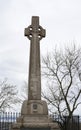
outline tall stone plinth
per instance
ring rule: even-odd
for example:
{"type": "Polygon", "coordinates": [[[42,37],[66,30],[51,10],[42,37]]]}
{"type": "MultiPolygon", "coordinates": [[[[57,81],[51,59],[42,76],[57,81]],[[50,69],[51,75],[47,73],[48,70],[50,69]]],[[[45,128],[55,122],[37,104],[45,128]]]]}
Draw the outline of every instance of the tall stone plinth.
{"type": "Polygon", "coordinates": [[[50,116],[48,116],[48,112],[47,103],[45,101],[39,100],[35,101],[37,100],[33,100],[27,101],[26,99],[23,103],[21,113],[21,115],[18,119],[17,117],[17,122],[13,124],[13,130],[59,130],[59,127],[57,123],[54,123],[54,122],[50,116]]]}
{"type": "Polygon", "coordinates": [[[39,17],[37,16],[33,16],[31,25],[26,28],[25,29],[25,35],[30,41],[30,54],[29,71],[28,88],[28,100],[25,100],[23,103],[21,111],[21,116],[18,118],[16,123],[13,123],[12,128],[12,130],[50,130],[55,129],[53,130],[58,130],[59,128],[58,124],[53,122],[53,121],[48,115],[48,111],[47,104],[46,102],[41,100],[41,74],[40,57],[40,41],[44,36],[45,38],[45,29],[42,28],[39,24],[39,17]]]}

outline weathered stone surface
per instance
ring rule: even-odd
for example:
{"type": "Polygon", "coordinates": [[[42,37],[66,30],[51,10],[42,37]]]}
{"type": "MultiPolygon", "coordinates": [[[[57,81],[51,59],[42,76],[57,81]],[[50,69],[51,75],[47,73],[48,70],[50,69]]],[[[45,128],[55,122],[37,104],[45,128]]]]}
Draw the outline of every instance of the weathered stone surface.
{"type": "Polygon", "coordinates": [[[42,38],[45,37],[45,31],[39,24],[39,17],[35,16],[32,17],[32,22],[30,26],[29,27],[25,29],[25,37],[26,35],[31,42],[30,43],[30,57],[29,72],[29,79],[28,84],[29,82],[28,87],[28,100],[41,100],[41,74],[40,59],[40,43],[39,43],[42,38]]]}
{"type": "Polygon", "coordinates": [[[50,127],[50,129],[55,129],[53,130],[58,129],[59,130],[59,128],[58,124],[53,122],[51,118],[48,117],[50,116],[44,116],[46,115],[42,116],[22,116],[22,117],[21,121],[20,119],[18,123],[18,120],[16,124],[15,122],[13,125],[13,130],[18,129],[20,130],[21,127],[30,128],[45,128],[50,127]]]}
{"type": "Polygon", "coordinates": [[[23,103],[21,113],[23,115],[41,115],[39,114],[44,115],[48,115],[48,111],[47,104],[45,101],[39,100],[25,100],[23,103]]]}

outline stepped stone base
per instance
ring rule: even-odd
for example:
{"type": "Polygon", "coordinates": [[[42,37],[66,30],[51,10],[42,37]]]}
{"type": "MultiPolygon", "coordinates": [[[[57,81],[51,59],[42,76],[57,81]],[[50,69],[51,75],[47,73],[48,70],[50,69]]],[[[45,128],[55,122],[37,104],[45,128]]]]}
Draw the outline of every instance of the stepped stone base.
{"type": "Polygon", "coordinates": [[[23,103],[21,111],[21,115],[18,119],[17,117],[17,122],[12,124],[12,130],[53,130],[51,129],[55,130],[59,130],[59,127],[57,123],[53,122],[53,120],[48,116],[48,112],[47,103],[45,101],[39,100],[28,100],[30,101],[25,100],[23,103]]]}

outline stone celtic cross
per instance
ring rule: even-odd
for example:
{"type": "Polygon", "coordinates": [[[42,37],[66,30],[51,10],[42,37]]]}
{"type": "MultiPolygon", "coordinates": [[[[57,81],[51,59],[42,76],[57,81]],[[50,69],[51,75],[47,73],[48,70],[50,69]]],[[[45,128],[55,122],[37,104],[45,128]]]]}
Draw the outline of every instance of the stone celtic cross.
{"type": "Polygon", "coordinates": [[[17,118],[17,122],[12,124],[12,126],[11,130],[60,130],[57,123],[53,121],[53,120],[48,114],[48,109],[46,101],[42,100],[41,99],[41,74],[40,57],[40,41],[44,36],[45,38],[45,31],[39,24],[39,17],[37,16],[33,16],[31,25],[26,28],[25,29],[25,35],[30,41],[30,57],[29,68],[29,72],[28,89],[28,99],[23,102],[21,110],[21,115],[17,118]]]}
{"type": "Polygon", "coordinates": [[[40,59],[40,41],[44,36],[45,38],[45,31],[39,24],[39,17],[37,16],[33,16],[32,18],[32,22],[30,26],[27,27],[29,28],[25,28],[25,36],[27,36],[30,41],[31,45],[30,43],[30,58],[29,69],[29,73],[28,88],[28,100],[41,100],[41,74],[40,59]]]}

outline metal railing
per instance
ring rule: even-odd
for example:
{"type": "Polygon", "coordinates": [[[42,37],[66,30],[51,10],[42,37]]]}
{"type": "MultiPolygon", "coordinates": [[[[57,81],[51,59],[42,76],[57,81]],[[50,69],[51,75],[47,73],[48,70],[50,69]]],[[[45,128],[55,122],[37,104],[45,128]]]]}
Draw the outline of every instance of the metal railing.
{"type": "MultiPolygon", "coordinates": [[[[12,113],[8,112],[2,113],[1,111],[0,116],[0,130],[10,130],[10,128],[13,122],[16,122],[16,119],[22,114],[18,113],[10,112],[12,113]]],[[[81,118],[78,116],[72,116],[72,118],[70,120],[69,125],[67,125],[67,118],[69,117],[66,116],[64,117],[65,121],[65,125],[66,123],[64,130],[80,130],[80,125],[81,121],[80,123],[81,119],[80,121],[81,118]]],[[[62,123],[60,117],[57,115],[53,115],[51,116],[53,120],[53,121],[60,122],[62,123]]]]}
{"type": "Polygon", "coordinates": [[[60,119],[59,115],[53,115],[52,118],[53,120],[59,123],[60,128],[61,128],[64,130],[80,130],[81,117],[76,115],[75,116],[73,115],[70,119],[68,116],[64,116],[61,118],[60,119]],[[63,128],[63,127],[64,127],[65,128],[63,128]]]}
{"type": "Polygon", "coordinates": [[[2,113],[1,111],[0,116],[0,130],[10,130],[10,127],[14,121],[15,123],[17,118],[18,117],[20,116],[20,113],[16,113],[8,112],[2,113]]]}

